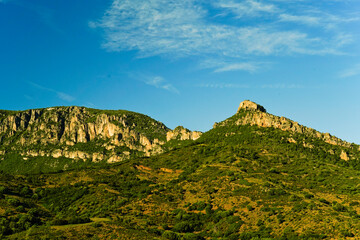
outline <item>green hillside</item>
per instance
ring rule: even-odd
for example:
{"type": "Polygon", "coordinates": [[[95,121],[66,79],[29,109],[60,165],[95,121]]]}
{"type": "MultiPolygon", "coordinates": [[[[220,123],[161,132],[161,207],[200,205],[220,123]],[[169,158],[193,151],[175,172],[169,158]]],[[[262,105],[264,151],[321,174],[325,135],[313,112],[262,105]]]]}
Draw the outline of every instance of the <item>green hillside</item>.
{"type": "Polygon", "coordinates": [[[91,164],[74,169],[44,174],[34,174],[18,175],[4,173],[0,175],[0,233],[4,238],[15,239],[208,239],[357,239],[360,234],[360,184],[359,146],[352,144],[331,144],[319,138],[319,134],[300,133],[295,131],[287,131],[274,127],[264,127],[238,123],[250,115],[257,114],[258,110],[241,109],[236,114],[205,133],[195,141],[174,141],[169,151],[153,156],[135,158],[112,164],[91,164]]]}

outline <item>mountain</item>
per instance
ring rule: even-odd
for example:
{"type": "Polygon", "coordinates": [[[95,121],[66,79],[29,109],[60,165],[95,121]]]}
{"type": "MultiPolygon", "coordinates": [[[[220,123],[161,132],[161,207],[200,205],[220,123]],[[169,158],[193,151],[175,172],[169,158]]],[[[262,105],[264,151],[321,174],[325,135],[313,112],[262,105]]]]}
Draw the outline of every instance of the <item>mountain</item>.
{"type": "MultiPolygon", "coordinates": [[[[4,173],[0,175],[0,233],[3,238],[15,239],[203,239],[357,239],[360,235],[360,181],[359,146],[313,130],[288,119],[268,114],[264,107],[249,101],[243,101],[236,114],[221,122],[215,124],[214,128],[202,134],[197,140],[180,140],[194,135],[181,128],[163,131],[163,137],[162,153],[131,157],[115,163],[98,165],[94,163],[80,168],[43,174],[28,174],[4,173]]],[[[25,167],[30,168],[32,162],[26,162],[25,167]]],[[[8,141],[8,148],[13,145],[8,141]]]]}
{"type": "MultiPolygon", "coordinates": [[[[105,161],[109,163],[116,162],[135,157],[150,156],[164,152],[174,140],[194,140],[200,137],[201,132],[193,132],[182,127],[178,127],[172,131],[163,124],[145,115],[123,110],[100,110],[81,107],[55,107],[51,108],[22,111],[0,111],[0,153],[7,164],[2,168],[11,171],[20,171],[18,165],[24,165],[24,161],[31,162],[41,162],[41,164],[50,165],[57,170],[66,170],[75,162],[81,160],[85,162],[101,162],[105,161]],[[17,167],[12,169],[10,162],[17,167]]],[[[47,169],[43,167],[43,171],[47,169]]]]}
{"type": "MultiPolygon", "coordinates": [[[[328,133],[321,133],[309,127],[303,126],[298,123],[284,117],[280,117],[267,113],[264,107],[248,100],[246,100],[241,103],[235,116],[222,122],[219,124],[215,123],[214,127],[227,125],[229,124],[258,126],[263,127],[270,127],[283,130],[291,132],[295,134],[302,134],[309,137],[317,138],[325,142],[333,145],[337,145],[347,147],[351,147],[351,144],[338,138],[333,136],[328,133]]],[[[290,139],[289,141],[295,141],[290,139]]]]}

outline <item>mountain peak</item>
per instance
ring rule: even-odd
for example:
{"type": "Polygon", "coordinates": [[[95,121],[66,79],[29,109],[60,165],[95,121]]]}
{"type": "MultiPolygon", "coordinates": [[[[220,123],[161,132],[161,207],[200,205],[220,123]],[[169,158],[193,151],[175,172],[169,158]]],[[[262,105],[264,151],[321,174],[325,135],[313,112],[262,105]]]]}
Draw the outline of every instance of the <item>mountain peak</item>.
{"type": "Polygon", "coordinates": [[[266,114],[266,109],[262,106],[256,103],[249,100],[246,100],[240,103],[237,113],[238,112],[243,109],[243,110],[247,110],[265,112],[266,114]]]}

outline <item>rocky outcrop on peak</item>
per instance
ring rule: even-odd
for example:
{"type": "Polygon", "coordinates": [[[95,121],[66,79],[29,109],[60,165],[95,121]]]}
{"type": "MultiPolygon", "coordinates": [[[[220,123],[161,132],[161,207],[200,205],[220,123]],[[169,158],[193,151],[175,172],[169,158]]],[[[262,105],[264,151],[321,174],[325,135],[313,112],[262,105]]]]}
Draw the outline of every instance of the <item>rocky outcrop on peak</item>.
{"type": "MultiPolygon", "coordinates": [[[[350,148],[351,144],[327,133],[322,133],[315,130],[311,128],[301,125],[298,123],[287,118],[277,116],[267,113],[264,107],[248,100],[241,102],[237,112],[234,116],[222,122],[214,124],[214,128],[227,125],[227,124],[246,125],[256,126],[263,127],[271,127],[285,131],[303,134],[307,136],[317,138],[329,144],[336,145],[350,148]]],[[[288,142],[294,142],[293,140],[288,142]]]]}
{"type": "Polygon", "coordinates": [[[23,111],[0,111],[0,155],[12,152],[20,153],[24,158],[42,156],[56,158],[64,157],[76,160],[87,160],[96,162],[105,160],[109,162],[116,162],[136,156],[149,156],[164,152],[163,146],[170,139],[186,140],[189,139],[196,139],[200,136],[200,132],[193,132],[183,129],[177,129],[173,131],[160,122],[141,114],[128,111],[118,110],[100,110],[74,106],[72,107],[55,107],[43,109],[34,109],[23,111]]]}
{"type": "Polygon", "coordinates": [[[174,129],[175,130],[169,131],[168,130],[167,135],[166,137],[167,141],[174,140],[195,140],[199,138],[202,134],[202,132],[196,131],[191,131],[181,126],[179,126],[174,129]]]}
{"type": "Polygon", "coordinates": [[[249,100],[246,100],[240,103],[237,113],[238,112],[242,111],[240,110],[245,110],[256,111],[265,112],[266,114],[266,109],[264,107],[249,100]]]}

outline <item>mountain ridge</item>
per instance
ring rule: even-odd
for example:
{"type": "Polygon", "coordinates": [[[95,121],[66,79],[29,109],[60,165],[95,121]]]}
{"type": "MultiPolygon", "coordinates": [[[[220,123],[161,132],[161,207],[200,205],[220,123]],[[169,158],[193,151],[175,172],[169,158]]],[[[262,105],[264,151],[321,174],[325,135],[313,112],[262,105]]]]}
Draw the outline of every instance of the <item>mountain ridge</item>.
{"type": "MultiPolygon", "coordinates": [[[[171,130],[162,123],[142,114],[125,110],[102,110],[83,107],[71,106],[69,107],[54,107],[16,111],[0,110],[0,157],[12,153],[16,153],[18,159],[26,160],[39,157],[58,159],[62,158],[95,162],[105,161],[109,163],[117,162],[136,157],[157,155],[167,151],[177,145],[179,141],[196,140],[201,138],[202,133],[198,131],[191,131],[181,126],[171,130]]],[[[356,154],[351,154],[352,150],[360,151],[360,146],[342,140],[327,133],[322,133],[284,117],[279,117],[268,113],[264,107],[249,100],[241,102],[237,111],[234,115],[221,122],[214,124],[213,128],[229,125],[244,125],[257,126],[265,128],[275,128],[295,134],[301,134],[307,137],[316,138],[332,145],[344,147],[338,156],[345,161],[356,158],[356,154]]],[[[315,146],[304,138],[295,140],[291,135],[286,141],[295,144],[299,143],[306,147],[311,148],[315,146]]],[[[335,152],[331,148],[330,153],[335,152]]]]}
{"type": "Polygon", "coordinates": [[[0,111],[0,153],[14,151],[18,151],[25,157],[47,156],[56,158],[63,157],[74,159],[90,160],[94,162],[105,160],[109,162],[115,162],[127,159],[132,155],[137,156],[149,156],[154,154],[158,154],[164,151],[163,145],[173,139],[178,140],[198,139],[202,132],[193,132],[180,126],[176,132],[168,128],[162,123],[142,114],[124,110],[102,110],[73,106],[68,107],[55,107],[17,111],[0,111]],[[86,145],[92,145],[92,147],[98,149],[86,149],[86,145]]]}

